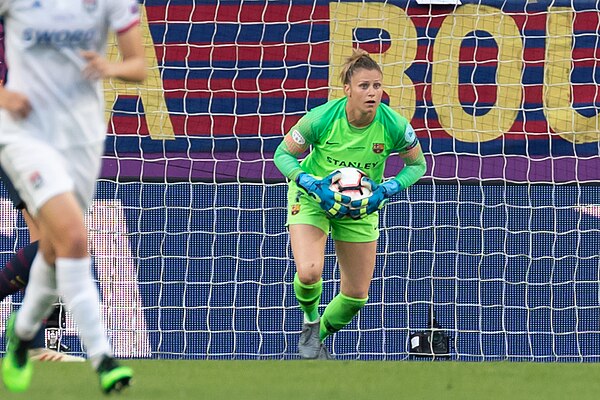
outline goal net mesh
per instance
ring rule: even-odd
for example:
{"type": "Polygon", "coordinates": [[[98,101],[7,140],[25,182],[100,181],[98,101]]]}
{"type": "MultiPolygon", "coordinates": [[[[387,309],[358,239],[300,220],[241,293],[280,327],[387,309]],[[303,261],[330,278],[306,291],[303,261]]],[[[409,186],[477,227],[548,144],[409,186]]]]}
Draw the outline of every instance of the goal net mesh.
{"type": "MultiPolygon", "coordinates": [[[[284,1],[146,0],[141,12],[150,76],[141,88],[112,81],[105,82],[109,131],[97,198],[86,218],[105,320],[117,356],[168,358],[296,358],[302,315],[293,294],[294,265],[285,224],[287,184],[273,164],[273,152],[289,128],[309,110],[343,94],[337,75],[344,60],[356,45],[369,51],[384,69],[385,101],[411,122],[426,154],[428,169],[422,181],[400,194],[382,211],[378,257],[368,303],[349,326],[326,341],[336,356],[343,359],[409,359],[409,334],[429,329],[428,311],[433,308],[438,323],[451,339],[451,358],[462,360],[598,361],[600,354],[600,193],[598,61],[600,6],[596,1],[571,2],[467,1],[454,5],[427,5],[412,0],[358,1],[288,0],[284,1]]],[[[7,200],[2,205],[1,249],[5,258],[28,241],[23,222],[7,200]]],[[[339,291],[339,273],[332,242],[327,242],[322,305],[339,291]]],[[[82,351],[70,316],[62,338],[74,352],[82,351]]],[[[398,157],[389,158],[385,176],[394,176],[402,166],[398,157]]],[[[0,311],[6,314],[11,306],[9,298],[0,311]]]]}

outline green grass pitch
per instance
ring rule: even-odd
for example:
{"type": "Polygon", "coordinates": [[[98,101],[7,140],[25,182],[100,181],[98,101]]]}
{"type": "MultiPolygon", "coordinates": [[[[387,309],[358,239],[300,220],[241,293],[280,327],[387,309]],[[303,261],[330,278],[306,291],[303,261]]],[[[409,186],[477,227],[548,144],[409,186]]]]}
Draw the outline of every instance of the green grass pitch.
{"type": "MultiPolygon", "coordinates": [[[[263,361],[184,361],[162,360],[131,360],[123,363],[133,367],[136,375],[133,387],[111,398],[148,400],[161,399],[205,399],[209,400],[230,399],[256,400],[369,399],[443,400],[450,399],[499,399],[506,400],[529,399],[598,399],[600,395],[600,363],[572,363],[462,362],[324,361],[277,360],[263,361]]],[[[21,394],[9,394],[5,388],[0,389],[0,399],[25,399],[30,400],[107,399],[99,390],[95,374],[88,363],[47,363],[36,363],[32,386],[28,392],[21,394]]]]}

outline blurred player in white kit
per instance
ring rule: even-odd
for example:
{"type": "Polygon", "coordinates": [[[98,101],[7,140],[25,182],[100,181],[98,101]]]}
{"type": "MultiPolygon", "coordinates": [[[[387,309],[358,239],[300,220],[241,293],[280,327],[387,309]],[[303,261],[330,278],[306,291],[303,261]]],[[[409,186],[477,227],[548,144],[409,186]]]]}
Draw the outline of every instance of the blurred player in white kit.
{"type": "Polygon", "coordinates": [[[39,250],[32,264],[27,291],[21,308],[9,318],[6,331],[7,349],[2,365],[2,378],[9,391],[24,392],[30,385],[33,369],[27,355],[27,350],[43,319],[50,314],[60,294],[78,326],[91,363],[99,375],[101,389],[105,392],[118,391],[129,385],[133,374],[131,369],[120,365],[114,358],[100,319],[98,291],[91,274],[91,261],[87,247],[87,235],[83,215],[91,203],[100,169],[106,131],[102,78],[119,78],[127,81],[142,82],[146,75],[137,1],[133,0],[0,0],[0,15],[4,17],[6,62],[11,75],[5,87],[0,88],[0,164],[40,229],[39,250]],[[122,61],[111,63],[104,58],[109,31],[115,31],[122,61]]]}

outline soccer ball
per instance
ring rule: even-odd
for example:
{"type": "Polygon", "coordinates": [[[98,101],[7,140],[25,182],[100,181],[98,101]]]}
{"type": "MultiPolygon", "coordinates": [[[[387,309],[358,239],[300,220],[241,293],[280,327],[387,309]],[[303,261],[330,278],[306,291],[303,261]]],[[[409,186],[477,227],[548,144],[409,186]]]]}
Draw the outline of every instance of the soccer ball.
{"type": "MultiPolygon", "coordinates": [[[[372,194],[370,189],[362,185],[362,178],[367,176],[364,172],[358,169],[350,167],[345,167],[337,170],[334,172],[339,173],[334,178],[330,187],[332,191],[340,193],[350,197],[352,201],[365,199],[372,194]]],[[[344,205],[350,206],[348,203],[344,205]]]]}

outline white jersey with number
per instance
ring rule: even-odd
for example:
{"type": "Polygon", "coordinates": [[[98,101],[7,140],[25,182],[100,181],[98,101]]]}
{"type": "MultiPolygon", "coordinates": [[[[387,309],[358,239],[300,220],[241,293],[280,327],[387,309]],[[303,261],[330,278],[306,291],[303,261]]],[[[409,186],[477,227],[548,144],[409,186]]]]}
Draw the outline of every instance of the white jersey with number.
{"type": "Polygon", "coordinates": [[[57,148],[102,142],[106,133],[106,123],[104,119],[104,103],[101,80],[91,81],[84,78],[82,72],[86,62],[80,53],[85,49],[105,55],[107,37],[110,30],[121,33],[138,23],[139,18],[138,5],[135,0],[0,0],[0,13],[4,18],[6,61],[8,68],[7,89],[25,94],[32,105],[32,111],[26,119],[15,120],[3,109],[0,114],[0,144],[10,143],[26,134],[48,143],[57,148]]]}

